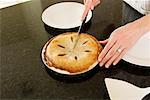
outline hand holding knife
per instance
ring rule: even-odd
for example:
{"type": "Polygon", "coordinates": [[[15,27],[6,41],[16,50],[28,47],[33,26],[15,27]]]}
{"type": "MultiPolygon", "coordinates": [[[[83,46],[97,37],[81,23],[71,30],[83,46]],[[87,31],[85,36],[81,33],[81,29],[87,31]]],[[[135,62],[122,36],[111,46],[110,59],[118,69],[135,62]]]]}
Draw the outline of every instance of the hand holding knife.
{"type": "Polygon", "coordinates": [[[82,20],[82,22],[79,28],[77,33],[77,37],[75,43],[73,47],[73,50],[75,48],[78,42],[79,38],[80,33],[81,34],[80,30],[81,31],[83,25],[85,24],[88,13],[90,9],[88,5],[89,3],[90,5],[91,0],[85,0],[87,1],[84,0],[85,5],[85,9],[82,15],[81,22],[82,20]]]}
{"type": "Polygon", "coordinates": [[[83,13],[82,16],[81,20],[82,22],[78,30],[77,38],[76,39],[75,43],[73,47],[73,50],[75,48],[78,42],[80,33],[81,33],[82,27],[82,25],[83,27],[86,21],[89,10],[93,10],[94,8],[94,6],[98,5],[100,2],[100,0],[84,0],[85,8],[83,13]]]}

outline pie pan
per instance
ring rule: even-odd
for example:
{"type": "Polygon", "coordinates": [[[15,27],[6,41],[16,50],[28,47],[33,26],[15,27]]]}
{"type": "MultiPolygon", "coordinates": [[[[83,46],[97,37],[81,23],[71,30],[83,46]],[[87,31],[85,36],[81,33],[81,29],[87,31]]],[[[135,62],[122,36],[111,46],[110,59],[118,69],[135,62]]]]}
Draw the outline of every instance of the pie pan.
{"type": "MultiPolygon", "coordinates": [[[[50,39],[43,47],[41,55],[43,63],[44,63],[46,70],[52,77],[62,79],[60,80],[64,80],[65,77],[65,80],[70,80],[70,77],[72,81],[73,80],[75,79],[76,80],[84,78],[85,79],[93,75],[93,73],[94,75],[96,70],[97,72],[99,67],[95,65],[99,64],[98,63],[98,61],[94,61],[96,62],[92,64],[88,69],[78,72],[71,72],[57,68],[49,65],[46,58],[46,51],[47,47],[49,44],[55,37],[54,37],[50,39]]],[[[101,47],[100,44],[99,46],[101,47]]]]}
{"type": "MultiPolygon", "coordinates": [[[[47,32],[54,35],[57,35],[61,33],[72,31],[77,31],[79,27],[81,24],[81,17],[84,10],[84,5],[82,3],[74,2],[59,2],[61,3],[57,3],[50,6],[43,11],[42,16],[42,20],[44,24],[44,26],[47,32]]],[[[88,14],[86,22],[84,26],[85,27],[87,28],[82,28],[86,31],[90,26],[91,25],[92,11],[90,10],[88,14]]]]}

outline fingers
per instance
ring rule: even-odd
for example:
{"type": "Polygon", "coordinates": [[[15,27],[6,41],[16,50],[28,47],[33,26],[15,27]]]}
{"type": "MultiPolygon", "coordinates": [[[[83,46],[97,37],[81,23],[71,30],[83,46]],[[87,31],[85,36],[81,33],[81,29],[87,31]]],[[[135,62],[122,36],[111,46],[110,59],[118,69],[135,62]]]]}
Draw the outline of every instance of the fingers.
{"type": "Polygon", "coordinates": [[[97,6],[100,2],[100,0],[84,0],[85,8],[84,12],[81,18],[82,22],[84,20],[89,10],[93,10],[95,6],[97,6]]]}
{"type": "Polygon", "coordinates": [[[126,53],[127,51],[127,49],[124,49],[122,53],[114,60],[113,65],[116,65],[122,58],[126,53]]]}
{"type": "MultiPolygon", "coordinates": [[[[124,52],[126,52],[126,50],[120,47],[119,49],[122,51],[116,50],[116,51],[112,57],[106,62],[105,67],[108,68],[109,68],[109,67],[112,63],[114,66],[113,62],[117,59],[122,55],[123,55],[124,52]]],[[[119,62],[119,61],[118,60],[118,62],[119,62]]]]}
{"type": "Polygon", "coordinates": [[[94,10],[94,5],[92,4],[90,9],[93,10],[94,10]]]}
{"type": "Polygon", "coordinates": [[[109,40],[110,39],[105,39],[107,40],[99,41],[101,44],[107,44],[109,40]]]}
{"type": "Polygon", "coordinates": [[[92,4],[91,9],[92,11],[96,5],[97,6],[100,2],[100,0],[92,0],[92,4]]]}
{"type": "Polygon", "coordinates": [[[93,0],[93,5],[96,6],[99,4],[100,4],[100,0],[93,0]]]}
{"type": "Polygon", "coordinates": [[[115,43],[107,53],[101,61],[100,64],[102,66],[107,62],[108,62],[110,58],[114,56],[116,54],[117,50],[120,46],[118,43],[115,43]]]}
{"type": "Polygon", "coordinates": [[[84,4],[86,4],[86,0],[84,0],[84,4]]]}
{"type": "Polygon", "coordinates": [[[116,41],[115,40],[113,41],[109,40],[108,42],[100,54],[98,58],[98,61],[101,62],[101,61],[105,56],[111,48],[112,48],[116,41]]]}
{"type": "Polygon", "coordinates": [[[121,53],[117,52],[114,54],[115,55],[111,57],[105,65],[106,68],[110,68],[109,67],[120,54],[121,53]]]}
{"type": "Polygon", "coordinates": [[[106,45],[102,51],[98,58],[98,60],[100,63],[98,64],[102,67],[105,63],[105,67],[108,68],[109,68],[109,67],[111,64],[116,65],[125,54],[127,52],[127,48],[126,50],[125,48],[120,46],[121,45],[119,41],[116,41],[116,39],[112,37],[111,38],[101,41],[100,42],[100,43],[105,44],[106,44],[106,45]]]}
{"type": "MultiPolygon", "coordinates": [[[[95,6],[98,6],[96,5],[100,4],[100,0],[92,0],[92,4],[95,6]]],[[[86,4],[86,1],[88,0],[83,0],[84,4],[86,4]]]]}
{"type": "Polygon", "coordinates": [[[90,9],[92,4],[91,1],[92,0],[86,0],[85,7],[85,9],[81,18],[82,22],[84,20],[90,9]]]}
{"type": "MultiPolygon", "coordinates": [[[[121,51],[118,50],[118,51],[116,50],[116,52],[114,54],[112,54],[108,52],[107,55],[104,57],[104,59],[102,59],[102,61],[100,62],[100,66],[103,66],[105,64],[105,66],[106,68],[109,68],[109,66],[112,64],[114,65],[116,65],[122,58],[125,54],[127,52],[127,49],[120,48],[121,51]],[[112,55],[112,56],[111,55],[112,55]],[[111,56],[111,57],[110,56],[111,56]],[[110,57],[110,58],[109,58],[110,57]]],[[[114,46],[115,49],[115,46],[114,46]]],[[[113,47],[112,48],[113,48],[113,47]]]]}

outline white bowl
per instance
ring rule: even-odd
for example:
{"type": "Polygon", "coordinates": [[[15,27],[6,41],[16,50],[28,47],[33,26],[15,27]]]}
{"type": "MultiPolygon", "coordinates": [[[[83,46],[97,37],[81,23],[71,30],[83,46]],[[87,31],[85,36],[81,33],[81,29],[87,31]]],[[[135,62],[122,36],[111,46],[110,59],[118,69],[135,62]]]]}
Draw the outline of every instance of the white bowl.
{"type": "MultiPolygon", "coordinates": [[[[42,14],[42,21],[47,25],[54,28],[61,29],[69,29],[79,27],[81,24],[81,17],[83,13],[84,9],[85,8],[83,4],[75,2],[62,2],[60,3],[59,3],[52,5],[46,9],[44,11],[42,14]]],[[[92,11],[89,11],[86,22],[87,22],[91,19],[92,15],[92,11]]]]}

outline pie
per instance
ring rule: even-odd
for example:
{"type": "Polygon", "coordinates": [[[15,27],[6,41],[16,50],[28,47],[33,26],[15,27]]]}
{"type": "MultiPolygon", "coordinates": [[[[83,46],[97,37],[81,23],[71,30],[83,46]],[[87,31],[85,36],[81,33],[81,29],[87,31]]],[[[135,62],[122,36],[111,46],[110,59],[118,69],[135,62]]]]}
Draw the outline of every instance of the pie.
{"type": "Polygon", "coordinates": [[[59,69],[67,71],[71,73],[75,73],[84,71],[90,69],[88,68],[96,62],[97,62],[97,59],[102,49],[102,48],[97,39],[94,37],[88,34],[82,33],[79,36],[78,41],[75,47],[74,47],[77,37],[78,36],[76,32],[69,32],[62,34],[55,37],[49,40],[46,46],[45,52],[44,56],[45,56],[46,63],[50,66],[59,69]]]}

